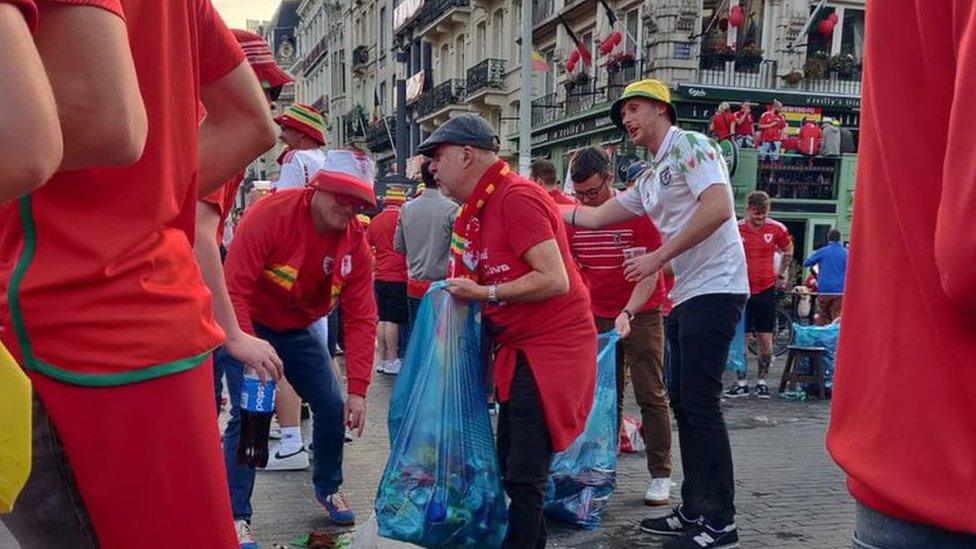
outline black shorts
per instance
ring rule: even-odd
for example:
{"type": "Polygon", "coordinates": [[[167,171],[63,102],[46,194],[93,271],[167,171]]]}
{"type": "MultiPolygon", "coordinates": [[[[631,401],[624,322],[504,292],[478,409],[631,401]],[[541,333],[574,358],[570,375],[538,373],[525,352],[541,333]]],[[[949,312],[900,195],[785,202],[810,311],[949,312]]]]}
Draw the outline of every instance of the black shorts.
{"type": "Polygon", "coordinates": [[[407,322],[409,316],[407,302],[407,282],[395,282],[375,281],[375,289],[378,311],[378,316],[380,321],[390,322],[402,324],[407,322]]]}
{"type": "Polygon", "coordinates": [[[777,293],[774,287],[749,297],[745,309],[745,333],[773,333],[775,324],[776,306],[777,293]]]}

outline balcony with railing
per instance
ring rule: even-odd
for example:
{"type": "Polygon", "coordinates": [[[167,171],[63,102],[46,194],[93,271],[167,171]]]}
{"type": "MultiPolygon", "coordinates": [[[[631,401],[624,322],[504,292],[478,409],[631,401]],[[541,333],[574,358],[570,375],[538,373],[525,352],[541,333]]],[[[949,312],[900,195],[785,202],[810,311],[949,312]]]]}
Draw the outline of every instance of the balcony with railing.
{"type": "Polygon", "coordinates": [[[861,96],[861,83],[860,74],[854,74],[842,76],[831,72],[826,78],[815,79],[807,78],[800,81],[798,85],[799,90],[808,92],[817,93],[849,95],[861,96]]]}
{"type": "Polygon", "coordinates": [[[421,36],[435,34],[446,34],[451,32],[459,26],[467,25],[470,17],[470,0],[427,0],[412,23],[421,36]]]}
{"type": "Polygon", "coordinates": [[[771,162],[760,155],[757,172],[756,188],[769,194],[772,198],[784,200],[809,200],[832,201],[837,199],[837,191],[841,160],[840,157],[828,157],[808,156],[797,154],[782,154],[777,162],[771,162]]]}
{"type": "Polygon", "coordinates": [[[597,91],[596,82],[592,77],[585,82],[578,82],[567,88],[565,107],[566,114],[574,114],[587,111],[599,102],[603,102],[606,99],[597,91]]]}
{"type": "Polygon", "coordinates": [[[532,22],[533,26],[537,25],[551,18],[554,14],[554,0],[533,0],[532,13],[532,22]]]}
{"type": "Polygon", "coordinates": [[[450,107],[462,103],[465,97],[465,81],[462,79],[449,79],[422,94],[415,104],[414,108],[418,121],[422,121],[426,118],[450,107]]]}
{"type": "Polygon", "coordinates": [[[619,98],[628,84],[637,80],[641,75],[640,63],[634,62],[628,66],[622,67],[614,72],[609,74],[609,79],[607,89],[607,99],[612,102],[619,98]]]}
{"type": "Polygon", "coordinates": [[[531,112],[531,123],[532,127],[539,127],[547,124],[562,116],[564,109],[564,105],[557,102],[557,93],[552,93],[533,100],[531,112]]]}
{"type": "Polygon", "coordinates": [[[698,84],[758,89],[775,89],[777,85],[776,75],[777,67],[777,62],[773,60],[737,59],[722,55],[705,53],[701,57],[697,80],[698,84]]]}
{"type": "Polygon", "coordinates": [[[343,132],[343,139],[346,141],[361,139],[365,139],[366,135],[366,129],[368,123],[361,107],[357,107],[341,117],[343,132]]]}
{"type": "Polygon", "coordinates": [[[379,119],[375,124],[369,125],[366,129],[366,143],[367,147],[371,152],[376,153],[392,149],[395,143],[396,113],[392,114],[394,115],[379,119]]]}
{"type": "Polygon", "coordinates": [[[489,95],[506,95],[505,82],[506,60],[489,58],[468,69],[466,75],[466,97],[468,101],[484,100],[489,95]]]}

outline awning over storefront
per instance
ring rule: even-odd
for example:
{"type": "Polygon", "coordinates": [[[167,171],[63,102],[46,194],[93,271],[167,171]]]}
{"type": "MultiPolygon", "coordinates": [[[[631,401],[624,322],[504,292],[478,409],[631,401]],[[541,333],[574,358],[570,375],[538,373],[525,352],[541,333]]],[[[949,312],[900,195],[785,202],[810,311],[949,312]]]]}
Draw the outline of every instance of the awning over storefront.
{"type": "Polygon", "coordinates": [[[770,102],[774,99],[778,99],[784,103],[796,106],[825,107],[831,109],[839,109],[860,110],[860,97],[856,96],[815,93],[780,89],[776,90],[724,87],[695,84],[677,84],[675,99],[679,101],[719,101],[742,102],[747,101],[752,103],[765,104],[770,102]]]}

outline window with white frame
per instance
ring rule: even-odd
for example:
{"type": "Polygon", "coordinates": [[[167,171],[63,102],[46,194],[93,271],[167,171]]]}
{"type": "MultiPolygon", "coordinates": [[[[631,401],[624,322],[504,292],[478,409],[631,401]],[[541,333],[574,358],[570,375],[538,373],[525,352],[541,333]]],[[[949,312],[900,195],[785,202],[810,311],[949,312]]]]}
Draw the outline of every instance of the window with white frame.
{"type": "Polygon", "coordinates": [[[455,57],[455,77],[459,79],[464,79],[466,76],[466,71],[465,38],[463,34],[458,36],[456,40],[455,57]]]}
{"type": "Polygon", "coordinates": [[[491,31],[492,37],[492,46],[491,57],[498,59],[502,59],[506,57],[504,51],[504,39],[505,35],[504,20],[504,13],[502,8],[498,8],[492,15],[492,27],[491,31]]]}

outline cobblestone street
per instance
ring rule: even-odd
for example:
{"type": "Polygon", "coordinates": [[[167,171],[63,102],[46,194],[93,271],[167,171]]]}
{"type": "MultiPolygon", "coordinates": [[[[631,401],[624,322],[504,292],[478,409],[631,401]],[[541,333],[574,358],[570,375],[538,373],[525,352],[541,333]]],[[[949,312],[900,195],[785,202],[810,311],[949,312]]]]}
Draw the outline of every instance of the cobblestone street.
{"type": "MultiPolygon", "coordinates": [[[[779,399],[761,400],[751,397],[727,401],[725,407],[735,461],[737,520],[743,547],[807,548],[828,549],[848,547],[854,507],[844,485],[843,476],[827,455],[823,442],[829,414],[828,404],[815,400],[800,402],[779,399]]],[[[586,531],[550,522],[550,547],[620,548],[627,547],[660,547],[659,540],[638,530],[637,521],[653,514],[665,514],[669,508],[647,508],[641,503],[648,479],[643,454],[620,456],[617,488],[601,529],[586,531]]],[[[275,543],[283,545],[310,530],[331,528],[313,497],[310,471],[259,473],[253,501],[254,510],[253,525],[263,548],[271,549],[275,543]]],[[[369,422],[365,436],[346,446],[344,488],[358,514],[360,523],[369,517],[376,488],[388,454],[386,422],[387,404],[395,378],[377,373],[369,395],[369,422]]],[[[674,452],[674,497],[680,494],[680,458],[675,431],[674,452]]],[[[0,525],[0,549],[16,549],[17,545],[0,525]]],[[[628,393],[628,415],[637,415],[632,393],[628,393]]],[[[778,380],[783,361],[778,359],[770,383],[778,380]]]]}

